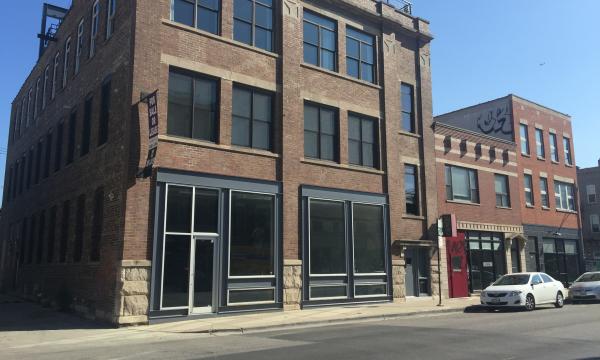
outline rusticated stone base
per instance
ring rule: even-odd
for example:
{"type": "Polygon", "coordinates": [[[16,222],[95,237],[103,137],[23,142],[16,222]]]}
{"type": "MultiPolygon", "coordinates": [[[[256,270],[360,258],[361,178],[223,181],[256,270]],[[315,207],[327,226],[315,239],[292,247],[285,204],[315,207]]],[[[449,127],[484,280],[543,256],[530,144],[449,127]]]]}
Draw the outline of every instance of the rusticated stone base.
{"type": "Polygon", "coordinates": [[[300,307],[302,296],[302,260],[284,260],[283,279],[283,298],[284,310],[298,310],[300,307]]]}
{"type": "Polygon", "coordinates": [[[150,278],[151,262],[147,260],[123,260],[121,264],[117,286],[119,291],[119,295],[115,310],[115,323],[119,325],[125,325],[142,324],[148,322],[149,297],[150,278]]]}
{"type": "Polygon", "coordinates": [[[397,260],[392,260],[392,274],[393,296],[393,302],[404,302],[406,297],[405,286],[405,259],[399,259],[397,260]]]}

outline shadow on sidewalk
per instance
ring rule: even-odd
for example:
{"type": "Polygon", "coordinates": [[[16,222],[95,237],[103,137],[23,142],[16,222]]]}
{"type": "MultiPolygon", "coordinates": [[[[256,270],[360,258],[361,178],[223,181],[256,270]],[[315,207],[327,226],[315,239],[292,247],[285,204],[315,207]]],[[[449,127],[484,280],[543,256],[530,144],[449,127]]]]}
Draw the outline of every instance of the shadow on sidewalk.
{"type": "Polygon", "coordinates": [[[106,329],[115,328],[113,326],[84,319],[71,314],[60,312],[50,308],[46,308],[36,303],[29,302],[14,298],[7,298],[3,296],[0,302],[0,332],[15,331],[59,330],[92,329],[106,329]]]}

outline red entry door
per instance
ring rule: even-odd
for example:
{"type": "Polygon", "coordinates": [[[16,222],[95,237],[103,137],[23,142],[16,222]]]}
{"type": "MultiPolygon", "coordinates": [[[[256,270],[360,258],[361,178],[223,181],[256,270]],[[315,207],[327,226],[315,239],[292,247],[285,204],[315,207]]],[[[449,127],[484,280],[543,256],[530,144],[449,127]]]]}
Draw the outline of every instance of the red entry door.
{"type": "Polygon", "coordinates": [[[458,233],[456,237],[446,238],[446,245],[448,268],[449,288],[450,298],[469,297],[468,282],[467,259],[467,253],[465,249],[465,233],[458,233]]]}

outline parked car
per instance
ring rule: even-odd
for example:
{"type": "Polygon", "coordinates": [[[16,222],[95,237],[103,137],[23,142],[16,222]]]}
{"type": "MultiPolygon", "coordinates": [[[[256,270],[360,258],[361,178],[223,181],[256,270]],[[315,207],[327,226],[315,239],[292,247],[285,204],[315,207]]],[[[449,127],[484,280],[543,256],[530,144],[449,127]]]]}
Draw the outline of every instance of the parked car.
{"type": "Polygon", "coordinates": [[[569,289],[569,298],[575,303],[581,301],[600,300],[600,272],[589,272],[583,274],[573,283],[569,289]]]}
{"type": "Polygon", "coordinates": [[[524,308],[529,311],[534,310],[537,305],[546,304],[553,304],[557,308],[562,308],[564,304],[564,297],[566,290],[561,282],[544,273],[535,272],[533,273],[518,273],[505,275],[484,290],[480,296],[481,304],[489,309],[506,308],[512,307],[519,308],[524,308]]]}

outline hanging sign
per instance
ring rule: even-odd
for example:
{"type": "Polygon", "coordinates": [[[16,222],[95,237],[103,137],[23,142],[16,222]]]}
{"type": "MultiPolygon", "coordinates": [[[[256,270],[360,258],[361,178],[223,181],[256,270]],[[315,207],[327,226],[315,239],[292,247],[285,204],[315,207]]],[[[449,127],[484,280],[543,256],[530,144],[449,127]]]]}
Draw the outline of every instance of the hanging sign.
{"type": "Polygon", "coordinates": [[[146,178],[151,176],[152,172],[152,168],[155,160],[158,144],[158,114],[157,95],[158,89],[152,93],[146,96],[145,100],[148,106],[148,126],[149,130],[148,145],[148,152],[145,166],[138,175],[138,177],[146,178]]]}

